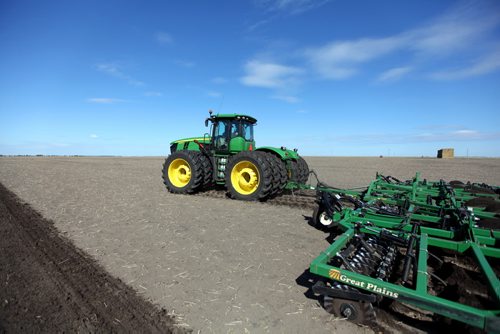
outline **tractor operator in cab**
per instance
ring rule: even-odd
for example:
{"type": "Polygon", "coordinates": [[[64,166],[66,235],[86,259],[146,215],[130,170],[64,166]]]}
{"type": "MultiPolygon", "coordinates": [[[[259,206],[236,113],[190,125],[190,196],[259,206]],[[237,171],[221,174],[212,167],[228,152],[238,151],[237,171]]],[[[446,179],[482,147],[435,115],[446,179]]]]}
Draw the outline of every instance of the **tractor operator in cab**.
{"type": "Polygon", "coordinates": [[[228,147],[228,142],[229,138],[227,138],[228,136],[230,123],[226,121],[220,121],[218,125],[217,134],[215,140],[215,142],[216,146],[220,149],[227,149],[228,147]]]}

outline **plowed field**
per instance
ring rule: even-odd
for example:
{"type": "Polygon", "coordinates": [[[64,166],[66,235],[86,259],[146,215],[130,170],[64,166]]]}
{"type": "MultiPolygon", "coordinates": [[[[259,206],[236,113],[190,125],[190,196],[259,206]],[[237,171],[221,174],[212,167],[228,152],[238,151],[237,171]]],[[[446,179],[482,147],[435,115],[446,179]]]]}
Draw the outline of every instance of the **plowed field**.
{"type": "MultiPolygon", "coordinates": [[[[346,333],[371,333],[372,329],[357,326],[343,320],[336,319],[322,310],[319,301],[309,294],[307,270],[310,262],[328,246],[328,235],[307,225],[312,212],[303,209],[196,196],[173,195],[167,192],[161,181],[161,158],[5,158],[0,158],[0,182],[46,218],[38,217],[31,222],[23,212],[26,207],[14,201],[11,195],[3,191],[1,218],[2,233],[0,279],[1,288],[0,325],[15,332],[28,328],[34,331],[120,331],[120,325],[130,320],[124,328],[131,331],[166,331],[172,327],[168,315],[176,315],[177,328],[186,328],[205,333],[235,332],[310,333],[329,333],[336,331],[346,333]],[[20,328],[30,318],[33,327],[20,328]],[[60,292],[53,296],[50,291],[60,292]]],[[[401,158],[307,158],[310,168],[316,170],[321,180],[338,187],[364,186],[374,177],[376,171],[402,179],[411,178],[417,170],[427,179],[466,180],[500,184],[500,159],[459,159],[449,160],[401,158]]],[[[383,315],[383,319],[394,332],[427,330],[429,326],[404,320],[402,326],[383,315]]]]}

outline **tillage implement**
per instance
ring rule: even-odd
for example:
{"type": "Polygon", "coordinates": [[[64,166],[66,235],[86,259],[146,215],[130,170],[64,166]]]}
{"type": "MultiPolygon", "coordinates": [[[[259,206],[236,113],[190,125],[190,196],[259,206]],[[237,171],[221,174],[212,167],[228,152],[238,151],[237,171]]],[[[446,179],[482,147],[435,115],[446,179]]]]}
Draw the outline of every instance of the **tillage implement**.
{"type": "Polygon", "coordinates": [[[202,137],[181,139],[172,142],[170,148],[171,153],[164,162],[162,175],[165,185],[170,192],[187,194],[212,188],[217,185],[225,186],[231,197],[242,200],[263,200],[280,195],[290,182],[301,184],[306,183],[309,175],[309,168],[304,159],[297,154],[297,149],[291,150],[282,147],[278,148],[268,146],[256,147],[253,130],[257,120],[251,116],[235,114],[221,114],[213,115],[210,110],[210,115],[205,122],[206,127],[210,124],[210,134],[206,134],[202,137]]]}
{"type": "Polygon", "coordinates": [[[318,183],[317,192],[317,207],[313,214],[313,224],[331,230],[336,236],[334,242],[310,264],[310,272],[316,275],[317,280],[312,289],[315,294],[323,296],[323,305],[328,312],[360,324],[374,324],[376,320],[375,306],[398,303],[417,312],[434,314],[470,325],[489,332],[500,332],[500,237],[499,200],[500,188],[481,184],[466,184],[456,181],[448,183],[442,181],[432,182],[421,180],[418,172],[414,179],[402,182],[395,178],[379,175],[365,190],[342,190],[318,183]]]}

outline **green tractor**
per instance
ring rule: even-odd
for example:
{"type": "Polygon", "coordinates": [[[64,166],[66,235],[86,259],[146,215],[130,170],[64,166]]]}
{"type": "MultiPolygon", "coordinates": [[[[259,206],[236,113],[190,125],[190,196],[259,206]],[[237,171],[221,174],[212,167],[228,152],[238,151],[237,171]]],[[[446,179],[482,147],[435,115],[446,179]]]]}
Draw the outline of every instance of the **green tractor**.
{"type": "Polygon", "coordinates": [[[210,117],[206,119],[205,126],[211,125],[210,135],[206,134],[202,137],[182,139],[172,142],[170,148],[171,153],[167,158],[163,166],[163,180],[168,190],[173,193],[185,194],[211,188],[217,185],[225,185],[232,198],[243,200],[264,200],[279,195],[289,183],[306,183],[309,175],[309,168],[304,159],[297,154],[297,149],[289,150],[285,148],[265,147],[256,148],[253,129],[257,120],[251,116],[235,114],[220,114],[214,115],[210,110],[210,117]]]}

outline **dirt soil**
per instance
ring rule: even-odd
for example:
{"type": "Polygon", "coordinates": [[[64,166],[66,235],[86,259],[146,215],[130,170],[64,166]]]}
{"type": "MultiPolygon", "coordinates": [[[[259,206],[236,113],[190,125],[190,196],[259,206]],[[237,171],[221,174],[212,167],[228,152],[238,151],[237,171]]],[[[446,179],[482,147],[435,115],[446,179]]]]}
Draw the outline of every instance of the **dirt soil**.
{"type": "Polygon", "coordinates": [[[182,333],[187,331],[175,327],[174,319],[166,313],[165,309],[161,310],[148,302],[120,280],[111,276],[89,256],[75,248],[67,238],[61,237],[51,222],[46,220],[26,204],[22,203],[16,196],[0,184],[0,277],[0,332],[43,332],[47,333],[66,332],[94,333],[99,332],[139,332],[162,333],[182,333]]]}
{"type": "MultiPolygon", "coordinates": [[[[177,318],[178,326],[206,333],[246,332],[299,333],[373,333],[370,328],[360,327],[346,321],[337,319],[323,310],[318,300],[309,294],[308,268],[311,261],[327,248],[329,235],[308,226],[312,211],[302,209],[195,196],[174,195],[167,192],[161,180],[162,158],[64,158],[60,157],[14,158],[0,158],[0,182],[54,223],[56,229],[113,275],[153,303],[165,308],[177,318]]],[[[500,184],[500,159],[454,159],[448,160],[401,158],[306,158],[311,168],[317,171],[321,180],[338,187],[366,186],[377,171],[403,179],[411,178],[417,170],[424,177],[432,180],[441,178],[500,184]]]]}

